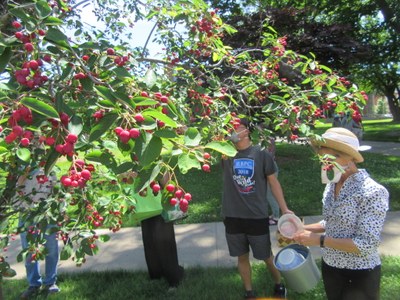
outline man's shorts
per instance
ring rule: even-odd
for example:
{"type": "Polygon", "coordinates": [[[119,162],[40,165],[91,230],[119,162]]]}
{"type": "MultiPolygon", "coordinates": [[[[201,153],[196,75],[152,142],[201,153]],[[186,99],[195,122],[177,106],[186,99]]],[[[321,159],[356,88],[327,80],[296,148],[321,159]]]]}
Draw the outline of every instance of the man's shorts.
{"type": "Polygon", "coordinates": [[[265,260],[272,256],[269,228],[268,219],[252,219],[230,218],[224,218],[225,229],[225,233],[230,255],[231,256],[235,257],[243,255],[249,252],[251,247],[254,259],[265,260]]]}

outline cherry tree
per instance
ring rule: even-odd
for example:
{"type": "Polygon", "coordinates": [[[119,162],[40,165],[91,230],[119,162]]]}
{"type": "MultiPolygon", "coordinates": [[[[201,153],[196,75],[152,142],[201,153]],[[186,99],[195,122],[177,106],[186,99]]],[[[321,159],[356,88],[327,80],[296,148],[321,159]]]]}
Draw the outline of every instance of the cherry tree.
{"type": "MultiPolygon", "coordinates": [[[[268,143],[268,137],[277,134],[292,140],[313,134],[311,127],[329,111],[352,111],[356,117],[361,117],[359,109],[366,102],[366,95],[353,84],[318,62],[315,57],[299,55],[286,48],[286,39],[269,26],[264,27],[260,48],[233,49],[223,44],[222,37],[235,34],[236,30],[221,21],[217,11],[210,8],[201,0],[189,1],[97,1],[94,10],[99,19],[105,21],[106,27],[85,27],[78,11],[88,1],[39,1],[11,2],[2,18],[0,42],[0,132],[0,164],[5,180],[0,200],[1,230],[0,251],[6,249],[10,239],[24,229],[29,232],[31,246],[20,253],[18,259],[22,260],[27,253],[35,254],[34,259],[44,259],[43,230],[49,223],[64,243],[60,259],[74,259],[78,266],[99,250],[99,241],[108,241],[108,235],[97,235],[96,229],[105,227],[114,232],[120,230],[124,214],[136,214],[137,194],[160,193],[164,210],[188,211],[190,202],[197,197],[181,187],[175,174],[185,173],[194,168],[209,172],[222,155],[233,156],[237,151],[225,137],[238,123],[241,116],[249,116],[256,127],[253,137],[257,142],[268,143]],[[26,210],[20,204],[30,200],[16,190],[16,179],[35,167],[42,167],[47,173],[36,180],[46,182],[50,173],[54,173],[59,181],[52,196],[26,210]],[[136,39],[131,30],[139,20],[146,20],[153,26],[148,39],[163,46],[162,57],[148,57],[148,44],[133,47],[128,41],[136,39]],[[24,228],[17,227],[20,214],[28,221],[24,228]],[[170,178],[163,189],[158,182],[167,173],[170,178]]],[[[1,252],[0,275],[8,276],[14,275],[1,252]]]]}

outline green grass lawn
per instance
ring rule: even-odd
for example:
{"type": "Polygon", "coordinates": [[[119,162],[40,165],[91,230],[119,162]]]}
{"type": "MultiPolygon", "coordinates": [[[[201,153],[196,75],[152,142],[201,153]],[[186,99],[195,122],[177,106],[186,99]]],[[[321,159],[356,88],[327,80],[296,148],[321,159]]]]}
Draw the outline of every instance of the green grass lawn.
{"type": "MultiPolygon", "coordinates": [[[[57,295],[52,295],[50,299],[61,300],[98,300],[121,299],[150,300],[164,299],[193,300],[237,300],[242,299],[243,290],[241,281],[236,268],[188,268],[185,272],[185,277],[180,287],[172,293],[167,292],[168,286],[165,280],[149,280],[147,272],[126,272],[122,271],[104,272],[86,272],[78,274],[60,275],[58,282],[62,291],[57,295]]],[[[381,300],[389,300],[398,299],[398,293],[400,289],[400,257],[383,257],[381,287],[381,300]]],[[[272,285],[272,280],[263,263],[254,263],[253,268],[253,278],[254,288],[257,292],[258,297],[271,297],[272,285]]],[[[314,289],[302,294],[288,290],[288,299],[295,300],[326,300],[322,279],[314,289]]],[[[6,280],[3,287],[4,300],[14,300],[26,287],[26,280],[6,280]]],[[[36,299],[45,299],[43,296],[36,299]]]]}

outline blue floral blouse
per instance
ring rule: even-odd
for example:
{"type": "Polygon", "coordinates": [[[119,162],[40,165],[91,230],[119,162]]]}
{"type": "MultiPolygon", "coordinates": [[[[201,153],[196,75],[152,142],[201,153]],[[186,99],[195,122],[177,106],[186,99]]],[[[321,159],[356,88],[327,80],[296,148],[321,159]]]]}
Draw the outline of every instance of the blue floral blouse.
{"type": "Polygon", "coordinates": [[[331,183],[327,185],[323,194],[323,215],[324,219],[320,222],[325,228],[326,236],[334,238],[351,238],[359,250],[360,254],[346,252],[326,247],[322,249],[322,256],[325,263],[333,267],[347,269],[368,269],[373,268],[381,264],[378,248],[380,241],[380,237],[389,203],[389,193],[384,187],[373,180],[365,170],[361,169],[356,173],[348,177],[344,183],[336,200],[334,194],[335,184],[331,183]]]}

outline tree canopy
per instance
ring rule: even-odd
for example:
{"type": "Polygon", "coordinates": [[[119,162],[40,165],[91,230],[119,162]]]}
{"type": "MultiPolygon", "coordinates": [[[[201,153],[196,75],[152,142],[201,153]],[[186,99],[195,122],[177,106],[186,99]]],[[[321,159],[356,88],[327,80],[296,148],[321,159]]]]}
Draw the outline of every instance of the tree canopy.
{"type": "Polygon", "coordinates": [[[400,25],[399,2],[393,0],[347,1],[251,1],[210,1],[212,6],[220,8],[224,20],[239,29],[241,39],[228,38],[225,42],[230,45],[251,46],[259,42],[262,23],[270,23],[283,36],[287,36],[288,47],[302,54],[311,52],[315,54],[319,61],[362,86],[369,92],[374,91],[386,96],[394,121],[400,121],[400,111],[399,94],[400,88],[399,53],[399,31],[400,25]]]}
{"type": "MultiPolygon", "coordinates": [[[[27,230],[31,247],[22,250],[19,256],[20,261],[29,253],[35,253],[38,259],[44,257],[42,239],[49,223],[65,243],[61,253],[61,259],[73,258],[78,265],[98,251],[98,241],[108,241],[108,235],[98,236],[95,230],[103,226],[114,232],[120,229],[123,215],[139,214],[135,207],[146,193],[160,194],[164,211],[188,211],[190,202],[197,198],[181,187],[175,175],[196,168],[209,172],[223,155],[232,156],[236,154],[235,146],[225,138],[239,123],[239,117],[247,116],[255,126],[253,140],[267,144],[270,135],[280,135],[292,140],[313,135],[312,126],[329,112],[350,112],[358,119],[367,95],[350,81],[319,62],[314,55],[299,54],[287,48],[287,38],[278,34],[269,24],[264,23],[259,44],[244,48],[234,48],[224,44],[223,38],[235,34],[236,29],[222,21],[217,12],[202,1],[169,1],[149,2],[100,0],[93,2],[96,15],[107,24],[105,28],[84,26],[85,20],[78,17],[80,8],[89,1],[38,1],[10,2],[1,18],[0,31],[0,139],[1,171],[5,174],[0,202],[0,229],[5,236],[0,239],[0,249],[7,246],[11,235],[27,230]],[[42,167],[46,174],[37,179],[39,183],[46,182],[48,173],[56,174],[59,182],[52,196],[37,203],[32,203],[16,184],[19,176],[30,176],[30,170],[42,167]],[[148,38],[165,47],[160,57],[149,57],[147,45],[133,46],[128,42],[135,38],[130,28],[140,20],[147,20],[153,27],[148,38]],[[157,182],[167,177],[167,186],[163,189],[157,182]],[[18,226],[17,217],[22,217],[26,222],[18,226]]],[[[0,275],[11,275],[9,266],[0,252],[0,275]]]]}

